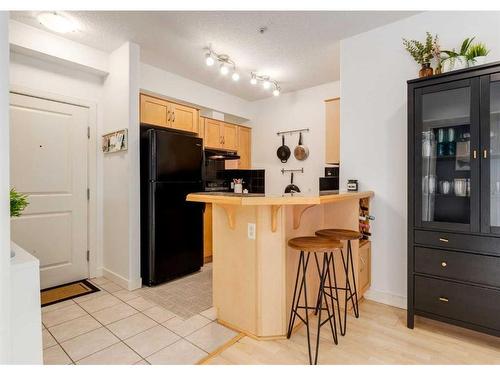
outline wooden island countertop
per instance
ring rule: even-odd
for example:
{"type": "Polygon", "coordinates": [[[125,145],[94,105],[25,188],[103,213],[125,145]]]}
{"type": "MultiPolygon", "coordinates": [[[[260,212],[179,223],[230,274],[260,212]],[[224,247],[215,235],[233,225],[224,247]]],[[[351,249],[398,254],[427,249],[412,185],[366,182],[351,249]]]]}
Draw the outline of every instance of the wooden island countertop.
{"type": "Polygon", "coordinates": [[[192,193],[187,196],[187,201],[198,202],[223,204],[249,206],[264,205],[313,205],[338,202],[353,199],[369,198],[374,195],[374,191],[363,191],[359,192],[342,192],[322,195],[290,194],[276,195],[254,194],[241,194],[218,192],[208,192],[192,193]]]}
{"type": "MultiPolygon", "coordinates": [[[[298,252],[288,247],[288,240],[294,237],[314,235],[317,229],[334,228],[359,230],[360,207],[369,207],[370,200],[375,194],[371,191],[362,191],[320,195],[297,194],[275,195],[204,192],[188,194],[186,200],[190,202],[211,205],[212,224],[213,302],[219,323],[258,339],[284,338],[286,333],[295,277],[298,261],[298,252]]],[[[353,241],[353,255],[355,271],[359,280],[358,295],[361,297],[370,284],[370,242],[366,240],[361,247],[358,241],[353,241]]],[[[312,272],[308,277],[308,285],[315,289],[318,283],[318,275],[312,272]]],[[[339,251],[335,255],[339,276],[343,270],[339,251]]],[[[310,305],[314,304],[315,293],[311,293],[308,297],[310,305]]],[[[344,282],[339,278],[339,283],[344,282]]]]}

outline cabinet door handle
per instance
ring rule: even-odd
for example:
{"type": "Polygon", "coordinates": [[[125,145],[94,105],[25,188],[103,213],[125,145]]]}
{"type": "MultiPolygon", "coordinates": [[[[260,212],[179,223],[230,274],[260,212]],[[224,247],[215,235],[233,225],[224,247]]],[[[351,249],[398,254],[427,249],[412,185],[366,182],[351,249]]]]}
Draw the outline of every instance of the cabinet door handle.
{"type": "Polygon", "coordinates": [[[477,159],[477,150],[473,150],[473,159],[477,159]]]}
{"type": "Polygon", "coordinates": [[[176,112],[172,111],[172,121],[175,122],[176,116],[175,117],[175,113],[176,112]]]}
{"type": "Polygon", "coordinates": [[[487,159],[487,155],[488,153],[487,149],[484,149],[483,154],[483,158],[486,159],[487,159]]]}
{"type": "Polygon", "coordinates": [[[222,136],[219,136],[219,143],[222,144],[222,136]]]}
{"type": "Polygon", "coordinates": [[[449,302],[449,299],[445,297],[439,297],[439,301],[443,302],[447,302],[445,303],[449,302]]]}
{"type": "Polygon", "coordinates": [[[442,261],[441,264],[441,265],[443,268],[447,267],[447,262],[446,261],[442,261]]]}
{"type": "Polygon", "coordinates": [[[170,121],[171,114],[170,111],[167,111],[167,122],[171,122],[170,121]]]}
{"type": "Polygon", "coordinates": [[[439,241],[447,243],[449,242],[449,240],[445,238],[439,238],[439,241]]]}

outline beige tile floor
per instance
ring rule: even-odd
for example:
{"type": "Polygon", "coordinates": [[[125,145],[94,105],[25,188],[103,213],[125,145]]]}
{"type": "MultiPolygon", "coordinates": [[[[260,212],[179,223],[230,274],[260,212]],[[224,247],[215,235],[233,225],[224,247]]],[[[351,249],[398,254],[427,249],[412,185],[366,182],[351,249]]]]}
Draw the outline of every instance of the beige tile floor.
{"type": "MultiPolygon", "coordinates": [[[[141,290],[130,292],[103,277],[89,280],[101,288],[99,292],[77,298],[42,308],[44,364],[195,364],[236,336],[237,333],[215,322],[215,309],[210,307],[193,315],[193,305],[178,310],[189,312],[182,317],[158,304],[153,295],[149,296],[141,290]]],[[[176,282],[174,290],[179,290],[183,284],[192,285],[193,281],[188,276],[176,282]]],[[[192,289],[188,287],[190,299],[194,296],[192,289]]],[[[207,302],[194,304],[197,308],[207,302]]]]}

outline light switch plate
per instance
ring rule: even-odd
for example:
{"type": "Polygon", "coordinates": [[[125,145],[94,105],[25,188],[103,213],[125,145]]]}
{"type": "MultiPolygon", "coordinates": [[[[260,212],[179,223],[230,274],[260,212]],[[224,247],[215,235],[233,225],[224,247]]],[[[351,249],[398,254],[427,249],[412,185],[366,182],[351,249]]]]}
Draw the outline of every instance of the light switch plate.
{"type": "Polygon", "coordinates": [[[252,240],[255,240],[256,236],[256,224],[254,223],[248,223],[248,238],[252,240]]]}

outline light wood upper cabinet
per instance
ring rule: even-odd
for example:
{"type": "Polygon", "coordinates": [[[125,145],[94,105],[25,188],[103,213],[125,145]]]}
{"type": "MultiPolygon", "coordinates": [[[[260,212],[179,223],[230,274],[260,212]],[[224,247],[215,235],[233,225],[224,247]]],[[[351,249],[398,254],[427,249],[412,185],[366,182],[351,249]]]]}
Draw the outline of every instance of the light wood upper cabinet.
{"type": "Polygon", "coordinates": [[[221,132],[223,148],[227,150],[237,151],[238,145],[238,126],[231,124],[226,123],[222,123],[222,134],[221,132]]]}
{"type": "Polygon", "coordinates": [[[141,123],[165,127],[192,133],[198,133],[199,129],[198,125],[199,121],[199,113],[197,109],[186,106],[147,95],[141,93],[140,98],[140,119],[141,123]]]}
{"type": "Polygon", "coordinates": [[[251,129],[244,127],[238,127],[238,155],[240,156],[238,168],[241,169],[251,169],[251,129]]]}
{"type": "Polygon", "coordinates": [[[156,98],[141,94],[140,97],[140,122],[153,125],[168,127],[169,125],[168,116],[169,118],[169,102],[156,98]]]}
{"type": "Polygon", "coordinates": [[[222,148],[221,125],[220,121],[206,118],[204,118],[204,142],[205,148],[211,148],[220,149],[222,148]]]}
{"type": "Polygon", "coordinates": [[[175,103],[171,103],[171,125],[174,129],[186,131],[194,133],[198,133],[198,123],[199,117],[198,110],[194,108],[189,107],[175,103]]]}
{"type": "Polygon", "coordinates": [[[207,118],[204,118],[204,140],[205,148],[220,149],[218,150],[237,151],[238,149],[238,130],[239,126],[221,121],[207,118]]]}
{"type": "Polygon", "coordinates": [[[336,98],[325,101],[325,163],[330,164],[340,164],[340,98],[336,98]]]}

